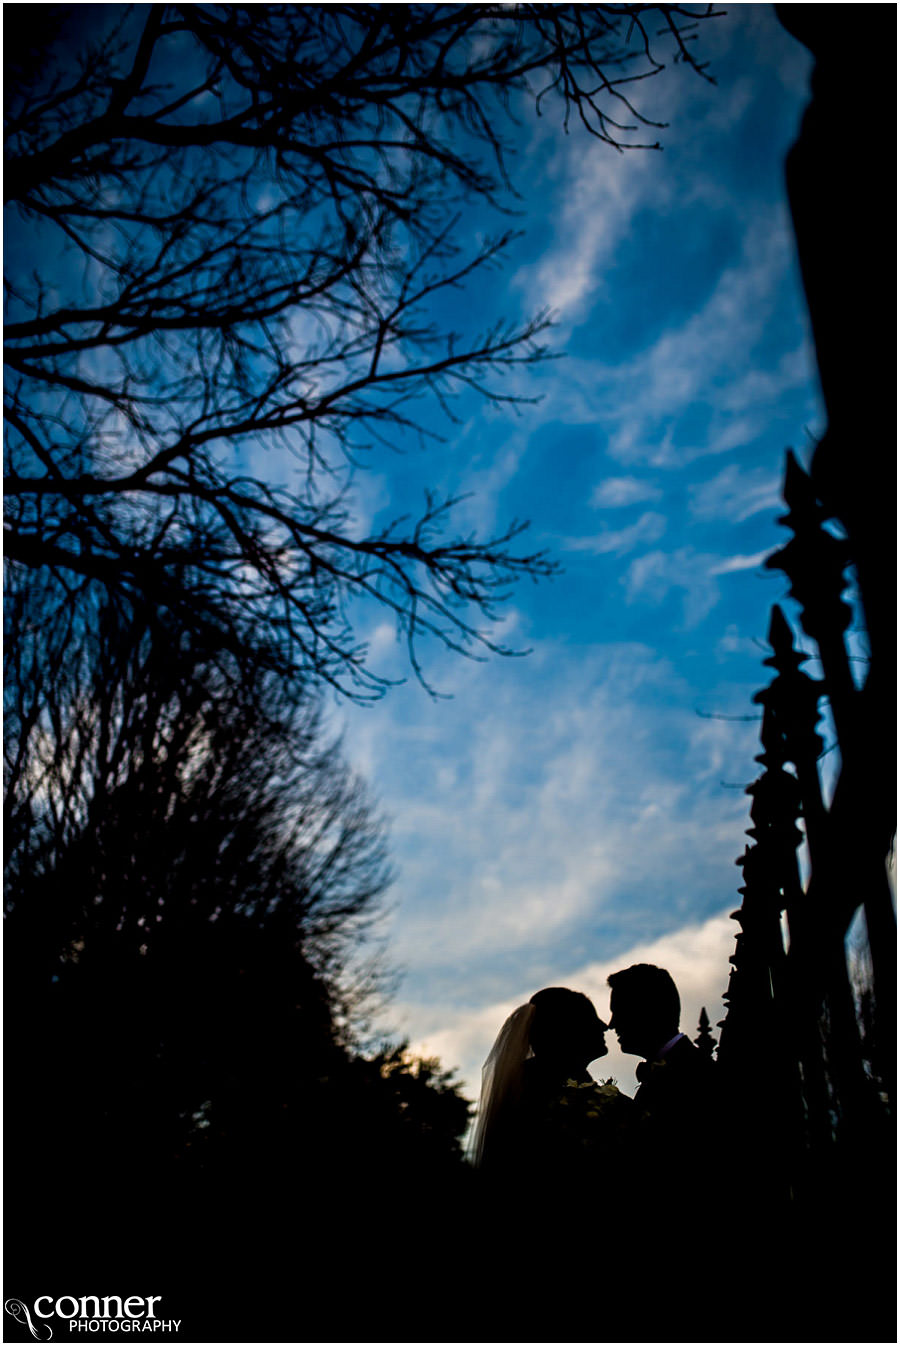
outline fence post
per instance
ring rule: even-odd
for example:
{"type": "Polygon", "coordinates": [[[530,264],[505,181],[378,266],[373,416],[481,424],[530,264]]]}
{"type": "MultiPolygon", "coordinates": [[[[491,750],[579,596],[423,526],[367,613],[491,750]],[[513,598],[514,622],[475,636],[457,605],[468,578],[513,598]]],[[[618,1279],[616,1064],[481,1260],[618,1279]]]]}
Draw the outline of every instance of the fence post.
{"type": "Polygon", "coordinates": [[[708,1015],[705,1007],[701,1007],[698,1024],[698,1036],[693,1041],[704,1057],[711,1061],[716,1047],[715,1039],[713,1038],[708,1015]]]}
{"type": "Polygon", "coordinates": [[[832,884],[835,923],[845,931],[860,902],[864,906],[872,965],[878,1029],[872,1047],[875,1072],[883,1082],[893,1111],[896,1092],[896,919],[885,867],[888,838],[880,813],[880,795],[885,786],[878,767],[884,750],[875,746],[864,712],[864,701],[853,680],[844,638],[853,612],[843,598],[844,572],[850,561],[847,542],[828,533],[822,526],[827,513],[817,500],[812,481],[788,451],[783,494],[789,509],[778,521],[792,530],[794,538],[766,560],[766,567],[784,571],[790,582],[790,593],[801,606],[801,627],[817,642],[823,669],[822,693],[828,696],[841,755],[841,775],[828,817],[829,870],[835,875],[842,870],[844,891],[832,884]]]}
{"type": "Polygon", "coordinates": [[[822,796],[817,761],[822,742],[815,729],[823,686],[801,671],[799,666],[808,657],[794,650],[792,633],[778,606],[774,610],[769,636],[775,652],[771,661],[779,672],[769,691],[778,708],[776,714],[784,728],[785,753],[796,766],[813,875],[791,932],[800,938],[794,965],[800,984],[823,1006],[827,1020],[825,1052],[835,1090],[834,1102],[846,1137],[856,1141],[872,1120],[872,1092],[863,1068],[861,1043],[844,950],[845,923],[841,913],[845,868],[838,850],[844,839],[834,835],[822,796]]]}

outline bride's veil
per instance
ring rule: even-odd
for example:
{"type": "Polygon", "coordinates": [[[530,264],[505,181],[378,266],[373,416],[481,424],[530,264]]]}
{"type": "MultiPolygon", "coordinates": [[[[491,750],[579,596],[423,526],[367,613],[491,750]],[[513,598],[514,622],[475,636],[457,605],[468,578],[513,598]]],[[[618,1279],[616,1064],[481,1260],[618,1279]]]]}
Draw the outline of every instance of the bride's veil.
{"type": "Polygon", "coordinates": [[[467,1151],[467,1157],[474,1166],[481,1167],[491,1155],[510,1108],[518,1101],[522,1087],[524,1062],[533,1054],[529,1042],[529,1033],[536,1006],[530,1003],[517,1007],[505,1021],[483,1066],[481,1094],[474,1127],[467,1151]]]}

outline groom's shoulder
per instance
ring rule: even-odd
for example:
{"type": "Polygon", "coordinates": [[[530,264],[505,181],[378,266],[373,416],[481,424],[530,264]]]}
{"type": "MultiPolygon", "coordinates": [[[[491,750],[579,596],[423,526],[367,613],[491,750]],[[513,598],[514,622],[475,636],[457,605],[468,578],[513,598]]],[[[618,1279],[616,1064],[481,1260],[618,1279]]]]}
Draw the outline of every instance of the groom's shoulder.
{"type": "Polygon", "coordinates": [[[709,1057],[686,1037],[682,1037],[669,1051],[663,1061],[652,1064],[648,1082],[650,1089],[643,1088],[644,1096],[659,1096],[698,1091],[704,1094],[715,1088],[717,1078],[715,1067],[709,1057]]]}
{"type": "Polygon", "coordinates": [[[652,1063],[634,1099],[643,1115],[660,1127],[673,1127],[680,1132],[686,1128],[690,1130],[698,1116],[711,1116],[718,1111],[719,1088],[716,1068],[708,1056],[686,1038],[681,1038],[661,1061],[652,1063]]]}
{"type": "Polygon", "coordinates": [[[674,1063],[682,1064],[689,1068],[696,1069],[702,1069],[711,1068],[712,1064],[709,1057],[696,1046],[687,1035],[683,1035],[670,1050],[666,1059],[674,1063]]]}
{"type": "Polygon", "coordinates": [[[672,1075],[691,1078],[699,1083],[712,1081],[717,1077],[714,1064],[710,1057],[696,1046],[687,1036],[683,1036],[673,1047],[666,1057],[666,1063],[671,1069],[672,1075]]]}

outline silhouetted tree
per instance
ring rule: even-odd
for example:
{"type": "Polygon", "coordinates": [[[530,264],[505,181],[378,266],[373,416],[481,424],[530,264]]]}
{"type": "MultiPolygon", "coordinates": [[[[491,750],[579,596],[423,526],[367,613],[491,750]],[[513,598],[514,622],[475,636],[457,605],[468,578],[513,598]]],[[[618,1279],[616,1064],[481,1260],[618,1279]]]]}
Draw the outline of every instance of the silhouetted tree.
{"type": "Polygon", "coordinates": [[[518,550],[519,523],[491,539],[443,536],[451,501],[429,496],[421,517],[369,533],[356,523],[345,491],[351,469],[374,444],[398,448],[407,435],[430,436],[426,400],[454,417],[453,400],[473,390],[494,404],[523,401],[522,389],[497,379],[544,358],[545,313],[521,323],[500,318],[465,336],[435,321],[434,305],[493,267],[513,235],[508,231],[472,250],[455,242],[458,213],[466,199],[498,204],[508,191],[505,124],[524,98],[558,102],[599,140],[618,149],[648,144],[639,131],[657,128],[632,103],[634,85],[664,68],[655,51],[661,31],[675,58],[703,73],[688,44],[712,7],[560,5],[164,5],[7,7],[6,316],[6,558],[13,564],[54,569],[73,600],[90,580],[129,598],[167,606],[180,625],[253,664],[323,678],[358,696],[384,690],[353,633],[346,603],[359,594],[392,610],[420,675],[417,641],[431,635],[460,650],[499,649],[484,629],[511,580],[549,575],[555,567],[542,553],[518,550]],[[291,478],[263,466],[262,452],[275,449],[297,469],[291,478]]]}
{"type": "MultiPolygon", "coordinates": [[[[88,918],[96,939],[103,928],[136,946],[153,946],[158,926],[181,918],[177,901],[167,909],[166,893],[186,895],[208,915],[233,909],[255,922],[283,912],[298,922],[321,960],[336,959],[357,939],[358,924],[386,886],[388,873],[381,833],[361,789],[322,734],[320,711],[311,696],[300,708],[284,700],[282,684],[263,671],[243,682],[230,677],[219,656],[198,646],[164,609],[134,608],[115,597],[74,624],[68,605],[51,606],[46,588],[29,575],[14,577],[6,603],[10,637],[5,646],[7,884],[19,933],[30,918],[40,930],[40,943],[52,956],[81,935],[80,924],[88,918]],[[29,913],[25,895],[42,882],[52,893],[29,913]],[[77,866],[77,886],[58,884],[62,865],[77,866]]],[[[57,577],[44,575],[52,592],[57,577]]]]}
{"type": "MultiPolygon", "coordinates": [[[[58,684],[75,702],[43,719],[44,764],[33,754],[27,826],[13,811],[14,844],[7,869],[7,1007],[18,1026],[7,1042],[7,1067],[18,1096],[6,1129],[12,1151],[27,1158],[27,1192],[10,1182],[11,1199],[21,1198],[18,1232],[23,1259],[47,1242],[46,1211],[54,1208],[53,1252],[76,1265],[81,1203],[59,1209],[59,1196],[76,1178],[81,1191],[153,1190],[155,1206],[139,1205],[91,1245],[91,1256],[150,1257],[163,1240],[215,1276],[249,1229],[276,1223],[280,1202],[321,1209],[330,1234],[381,1205],[408,1200],[417,1184],[430,1183],[436,1199],[462,1167],[459,1144],[469,1107],[436,1062],[417,1062],[398,1046],[368,1058],[358,1048],[352,1027],[362,1009],[359,947],[389,879],[382,828],[311,703],[303,714],[285,705],[278,681],[260,672],[254,683],[227,680],[155,611],[124,614],[114,601],[77,633],[86,652],[78,676],[58,684]]],[[[311,1230],[305,1216],[278,1254],[289,1257],[311,1230]]],[[[259,1271],[254,1247],[241,1255],[259,1271]]],[[[29,611],[21,591],[17,611],[29,611]]]]}

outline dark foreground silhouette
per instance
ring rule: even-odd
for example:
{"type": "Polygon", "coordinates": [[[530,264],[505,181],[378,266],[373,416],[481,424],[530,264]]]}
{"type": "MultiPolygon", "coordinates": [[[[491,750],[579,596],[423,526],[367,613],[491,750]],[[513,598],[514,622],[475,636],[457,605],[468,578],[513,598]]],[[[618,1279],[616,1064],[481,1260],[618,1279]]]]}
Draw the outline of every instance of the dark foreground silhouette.
{"type": "Polygon", "coordinates": [[[788,1209],[751,1212],[739,1199],[743,1155],[727,1135],[709,1184],[678,1147],[635,1156],[632,1171],[604,1170],[602,1155],[588,1180],[571,1169],[550,1195],[524,1152],[514,1182],[497,1185],[463,1163],[452,1142],[461,1130],[458,1096],[429,1089],[401,1070],[355,1066],[333,1042],[314,977],[284,981],[271,955],[255,964],[243,939],[239,967],[223,999],[213,991],[228,965],[224,947],[184,948],[185,977],[180,983],[171,964],[163,981],[121,973],[59,986],[58,1006],[13,1001],[19,1022],[29,1022],[28,1049],[13,1056],[7,1130],[7,1292],[30,1302],[40,1294],[161,1294],[166,1317],[182,1320],[180,1339],[192,1341],[840,1341],[892,1339],[884,1291],[895,1275],[887,1236],[883,1264],[857,1255],[851,1210],[835,1207],[825,1228],[788,1209]],[[164,1082],[207,1067],[214,1050],[232,1067],[232,1095],[196,1122],[190,1143],[173,1149],[164,1082]],[[289,1045],[261,1010],[288,986],[302,1009],[303,1038],[289,1045]],[[693,1205],[674,1200],[667,1170],[698,1178],[693,1205]]]}

